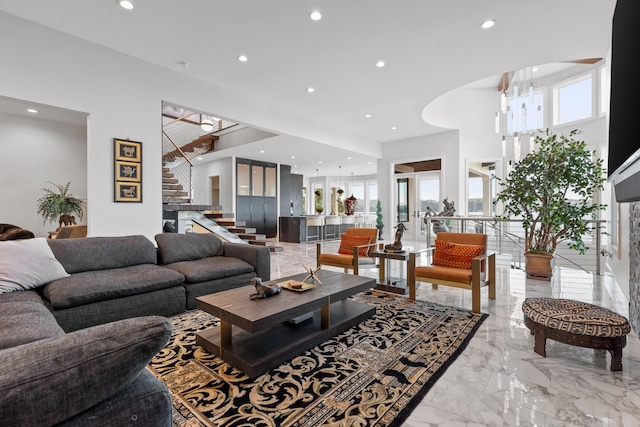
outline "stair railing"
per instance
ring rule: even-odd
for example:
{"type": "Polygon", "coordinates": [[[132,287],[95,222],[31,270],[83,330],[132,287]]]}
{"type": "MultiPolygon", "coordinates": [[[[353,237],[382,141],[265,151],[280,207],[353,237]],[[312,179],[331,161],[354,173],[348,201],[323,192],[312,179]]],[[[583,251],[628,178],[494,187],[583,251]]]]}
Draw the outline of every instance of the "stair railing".
{"type": "MultiPolygon", "coordinates": [[[[426,241],[428,246],[432,245],[435,237],[431,227],[434,221],[445,221],[451,231],[466,233],[487,233],[489,247],[497,253],[511,258],[511,264],[517,268],[524,268],[524,243],[526,235],[519,219],[507,220],[497,220],[492,217],[453,217],[437,216],[435,217],[426,217],[426,241]]],[[[554,256],[555,266],[560,266],[580,269],[601,276],[601,236],[604,220],[587,220],[594,225],[595,231],[591,234],[584,235],[583,239],[589,248],[583,256],[578,252],[569,248],[567,241],[559,244],[554,256]]]]}
{"type": "Polygon", "coordinates": [[[188,194],[178,197],[163,197],[163,202],[174,203],[180,203],[181,198],[188,203],[191,203],[193,191],[193,172],[192,174],[193,165],[191,161],[176,143],[163,130],[163,163],[164,167],[168,167],[178,181],[182,188],[188,194]]]}

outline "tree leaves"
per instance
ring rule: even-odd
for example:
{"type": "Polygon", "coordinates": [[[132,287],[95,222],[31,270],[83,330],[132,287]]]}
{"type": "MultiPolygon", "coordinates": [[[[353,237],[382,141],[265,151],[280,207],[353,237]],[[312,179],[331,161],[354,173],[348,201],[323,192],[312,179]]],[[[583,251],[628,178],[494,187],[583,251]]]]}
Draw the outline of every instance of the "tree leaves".
{"type": "Polygon", "coordinates": [[[598,218],[599,211],[605,209],[606,205],[593,202],[593,195],[604,188],[605,176],[602,159],[596,157],[596,153],[586,149],[586,143],[575,138],[579,131],[574,129],[566,135],[553,134],[547,129],[543,136],[537,135],[535,139],[537,150],[529,154],[517,164],[506,179],[500,180],[501,189],[496,197],[496,202],[504,202],[504,212],[495,219],[520,219],[527,234],[525,242],[525,252],[554,253],[559,242],[570,240],[569,246],[583,255],[588,248],[582,238],[585,234],[590,234],[595,227],[588,220],[598,218]]]}

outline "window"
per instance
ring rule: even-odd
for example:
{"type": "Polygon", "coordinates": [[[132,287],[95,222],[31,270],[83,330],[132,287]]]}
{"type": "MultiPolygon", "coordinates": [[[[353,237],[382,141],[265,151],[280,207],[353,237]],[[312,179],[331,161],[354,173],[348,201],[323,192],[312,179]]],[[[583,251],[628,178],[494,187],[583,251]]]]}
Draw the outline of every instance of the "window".
{"type": "Polygon", "coordinates": [[[553,112],[553,126],[561,125],[593,117],[593,93],[592,86],[593,82],[592,73],[589,73],[564,82],[552,88],[553,112]]]}
{"type": "Polygon", "coordinates": [[[369,191],[368,204],[368,213],[371,214],[376,214],[377,202],[379,198],[378,197],[378,187],[376,182],[369,182],[368,187],[369,191]]]}
{"type": "Polygon", "coordinates": [[[353,196],[357,198],[357,204],[355,208],[355,213],[365,213],[365,187],[364,183],[354,183],[351,188],[353,196]]]}

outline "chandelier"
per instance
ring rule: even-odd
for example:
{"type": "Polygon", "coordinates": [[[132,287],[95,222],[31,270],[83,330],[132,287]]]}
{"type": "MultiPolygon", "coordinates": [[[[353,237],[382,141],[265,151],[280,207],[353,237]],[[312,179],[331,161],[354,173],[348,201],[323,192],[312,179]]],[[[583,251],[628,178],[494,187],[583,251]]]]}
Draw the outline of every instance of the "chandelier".
{"type": "Polygon", "coordinates": [[[520,160],[523,140],[529,139],[529,152],[534,150],[534,137],[533,132],[543,128],[543,107],[544,96],[541,90],[536,91],[534,84],[534,74],[537,70],[536,66],[523,69],[503,74],[498,86],[499,95],[498,106],[495,116],[495,133],[502,133],[502,156],[507,157],[509,139],[512,143],[513,149],[513,156],[516,161],[520,160]]]}

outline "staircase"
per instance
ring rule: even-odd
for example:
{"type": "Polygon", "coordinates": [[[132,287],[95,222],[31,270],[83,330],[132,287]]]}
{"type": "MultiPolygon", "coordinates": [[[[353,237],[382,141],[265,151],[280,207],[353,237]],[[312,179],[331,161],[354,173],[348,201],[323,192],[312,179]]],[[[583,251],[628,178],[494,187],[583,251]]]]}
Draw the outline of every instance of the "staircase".
{"type": "Polygon", "coordinates": [[[232,215],[213,211],[205,211],[204,216],[216,222],[219,226],[223,227],[228,231],[236,235],[246,242],[250,244],[268,247],[271,252],[282,252],[283,248],[276,245],[276,240],[267,239],[265,235],[257,233],[255,228],[247,227],[245,221],[236,221],[232,215]]]}
{"type": "Polygon", "coordinates": [[[189,198],[189,194],[179,182],[179,181],[174,175],[168,167],[162,167],[162,197],[163,203],[170,204],[187,204],[191,203],[191,199],[189,198]]]}

